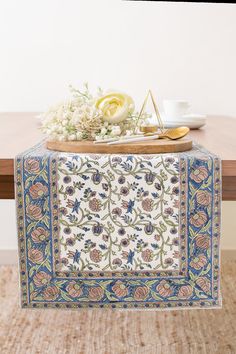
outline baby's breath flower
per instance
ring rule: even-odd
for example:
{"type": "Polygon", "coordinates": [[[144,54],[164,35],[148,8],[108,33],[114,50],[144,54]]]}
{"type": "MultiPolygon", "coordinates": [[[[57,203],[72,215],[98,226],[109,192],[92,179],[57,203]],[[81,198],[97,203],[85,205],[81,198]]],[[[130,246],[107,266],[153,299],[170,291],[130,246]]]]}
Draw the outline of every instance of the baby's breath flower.
{"type": "Polygon", "coordinates": [[[60,141],[89,140],[104,139],[112,137],[121,136],[127,134],[131,135],[137,131],[139,126],[149,117],[146,113],[142,114],[142,117],[138,117],[138,113],[129,113],[128,117],[121,122],[114,124],[103,119],[103,113],[100,109],[96,107],[96,103],[99,97],[103,96],[103,91],[99,87],[97,97],[93,97],[89,91],[87,83],[84,86],[84,90],[80,91],[70,86],[70,90],[72,95],[72,99],[58,104],[50,108],[45,114],[41,115],[42,123],[42,131],[47,135],[49,140],[56,141],[60,141]]]}

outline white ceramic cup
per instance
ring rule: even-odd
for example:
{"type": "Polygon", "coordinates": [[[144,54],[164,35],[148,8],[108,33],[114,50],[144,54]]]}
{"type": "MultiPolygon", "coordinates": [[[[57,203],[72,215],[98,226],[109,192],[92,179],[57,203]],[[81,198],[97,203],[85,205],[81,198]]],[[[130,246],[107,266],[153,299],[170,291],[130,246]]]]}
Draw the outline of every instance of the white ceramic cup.
{"type": "Polygon", "coordinates": [[[163,103],[164,110],[165,116],[168,121],[173,120],[177,120],[181,118],[181,117],[189,112],[190,104],[189,105],[188,101],[180,100],[164,100],[163,103]]]}

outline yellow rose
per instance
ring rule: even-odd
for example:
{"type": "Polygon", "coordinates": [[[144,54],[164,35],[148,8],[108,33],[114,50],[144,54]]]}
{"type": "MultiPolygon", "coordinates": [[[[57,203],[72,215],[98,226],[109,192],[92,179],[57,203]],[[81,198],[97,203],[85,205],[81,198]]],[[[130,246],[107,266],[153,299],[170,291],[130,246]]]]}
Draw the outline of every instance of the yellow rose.
{"type": "Polygon", "coordinates": [[[116,123],[121,122],[127,118],[129,113],[132,113],[134,109],[134,103],[132,98],[126,94],[125,93],[115,92],[111,92],[99,98],[96,103],[96,107],[100,110],[102,111],[103,117],[104,120],[110,123],[116,123]]]}

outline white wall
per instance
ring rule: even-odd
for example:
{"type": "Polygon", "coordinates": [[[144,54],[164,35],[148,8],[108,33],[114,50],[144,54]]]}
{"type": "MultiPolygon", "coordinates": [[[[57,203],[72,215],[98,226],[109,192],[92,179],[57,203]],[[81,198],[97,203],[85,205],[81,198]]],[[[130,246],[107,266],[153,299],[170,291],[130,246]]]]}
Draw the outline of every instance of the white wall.
{"type": "MultiPolygon", "coordinates": [[[[228,4],[169,3],[153,2],[85,0],[0,0],[0,111],[43,111],[48,105],[63,99],[67,92],[67,84],[73,84],[79,86],[85,81],[89,82],[94,89],[98,84],[105,88],[117,88],[129,92],[140,105],[148,88],[152,88],[159,103],[164,98],[187,98],[192,104],[194,112],[236,116],[235,93],[236,71],[236,6],[228,4]]],[[[16,241],[14,201],[0,201],[0,249],[16,249],[16,241]]],[[[236,239],[231,230],[236,229],[232,221],[236,212],[236,203],[223,203],[223,248],[236,248],[236,239]]]]}
{"type": "Polygon", "coordinates": [[[143,99],[147,89],[152,88],[160,102],[165,97],[190,99],[194,111],[213,114],[236,115],[235,92],[236,72],[235,68],[236,58],[236,6],[231,4],[173,3],[102,0],[37,0],[0,0],[0,111],[41,111],[53,102],[63,99],[67,92],[67,85],[71,83],[79,86],[86,80],[94,87],[99,84],[105,88],[119,88],[130,92],[139,103],[143,99]]]}

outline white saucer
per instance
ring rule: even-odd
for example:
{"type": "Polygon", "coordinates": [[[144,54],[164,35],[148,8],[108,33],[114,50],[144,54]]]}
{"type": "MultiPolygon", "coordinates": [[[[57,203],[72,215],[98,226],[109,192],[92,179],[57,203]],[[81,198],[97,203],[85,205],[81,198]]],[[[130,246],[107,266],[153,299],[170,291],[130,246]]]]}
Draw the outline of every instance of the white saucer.
{"type": "Polygon", "coordinates": [[[183,122],[177,121],[169,121],[163,120],[164,126],[167,128],[173,128],[177,127],[186,126],[190,128],[191,129],[198,129],[204,126],[206,124],[205,120],[204,122],[199,121],[191,121],[193,122],[187,121],[181,121],[183,122]]]}
{"type": "Polygon", "coordinates": [[[189,120],[191,121],[196,120],[204,120],[206,119],[206,115],[198,114],[190,113],[192,114],[187,114],[182,116],[181,118],[184,120],[188,119],[189,120]]]}
{"type": "Polygon", "coordinates": [[[179,119],[170,119],[168,116],[167,118],[163,112],[162,111],[161,115],[164,125],[167,128],[172,128],[176,127],[185,126],[189,127],[191,129],[198,129],[205,125],[206,123],[206,117],[205,115],[195,114],[188,114],[178,118],[179,119]]]}

